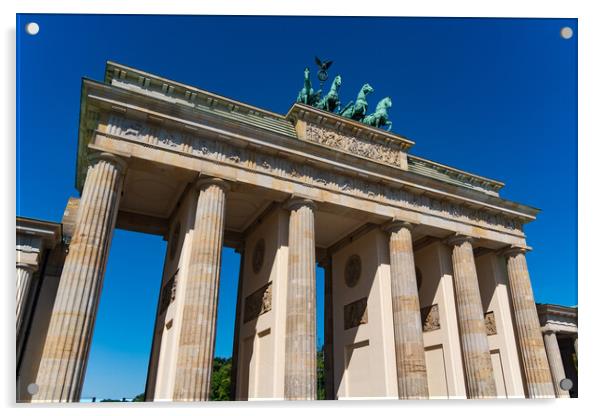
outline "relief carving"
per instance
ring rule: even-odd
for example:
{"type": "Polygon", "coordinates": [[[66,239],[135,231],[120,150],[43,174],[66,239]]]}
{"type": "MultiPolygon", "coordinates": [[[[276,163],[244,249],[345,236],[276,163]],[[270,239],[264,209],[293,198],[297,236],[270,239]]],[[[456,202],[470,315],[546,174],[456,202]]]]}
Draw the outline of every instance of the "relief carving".
{"type": "Polygon", "coordinates": [[[421,308],[421,314],[422,320],[423,332],[428,332],[440,329],[441,328],[440,324],[439,311],[438,304],[431,305],[421,308]]]}
{"type": "MultiPolygon", "coordinates": [[[[418,210],[430,215],[436,215],[453,220],[461,220],[473,225],[482,226],[502,231],[522,231],[522,223],[515,219],[500,215],[494,215],[459,205],[450,201],[441,201],[425,195],[418,195],[405,190],[394,189],[381,183],[376,182],[291,161],[278,156],[259,153],[255,150],[242,149],[227,143],[176,131],[168,132],[164,129],[158,129],[154,126],[129,120],[117,115],[110,115],[107,134],[119,136],[148,145],[179,151],[220,162],[231,164],[248,169],[258,171],[287,180],[292,180],[305,183],[309,185],[397,206],[401,208],[418,210]],[[183,142],[191,146],[191,151],[184,152],[183,142]]],[[[341,146],[348,151],[352,149],[356,154],[384,158],[389,161],[398,159],[390,155],[382,156],[384,152],[398,152],[396,150],[369,142],[370,146],[382,146],[382,151],[366,150],[367,143],[361,142],[357,139],[344,136],[334,137],[339,133],[329,132],[325,133],[321,128],[323,138],[314,140],[327,140],[328,144],[341,146]],[[357,142],[351,145],[351,138],[357,142]]]]}
{"type": "Polygon", "coordinates": [[[344,306],[344,328],[345,330],[359,326],[359,325],[368,323],[367,300],[366,296],[363,298],[358,300],[344,306]]]}
{"type": "Polygon", "coordinates": [[[397,167],[404,166],[404,161],[401,150],[381,144],[342,134],[321,128],[311,123],[306,124],[305,138],[306,140],[339,150],[397,167]]]}
{"type": "Polygon", "coordinates": [[[484,316],[485,324],[487,335],[493,335],[497,334],[497,330],[494,312],[490,311],[491,312],[486,312],[484,316]]]}
{"type": "Polygon", "coordinates": [[[258,318],[261,315],[271,310],[272,302],[272,282],[269,282],[245,298],[243,321],[245,323],[258,318]]]}
{"type": "Polygon", "coordinates": [[[176,297],[177,277],[179,270],[179,268],[170,279],[166,283],[163,287],[161,293],[159,312],[159,316],[160,315],[164,314],[167,310],[170,304],[174,301],[176,297]]]}
{"type": "Polygon", "coordinates": [[[361,276],[361,271],[362,265],[360,256],[356,254],[352,254],[348,259],[345,266],[344,275],[345,282],[347,287],[351,288],[356,286],[361,276]]]}

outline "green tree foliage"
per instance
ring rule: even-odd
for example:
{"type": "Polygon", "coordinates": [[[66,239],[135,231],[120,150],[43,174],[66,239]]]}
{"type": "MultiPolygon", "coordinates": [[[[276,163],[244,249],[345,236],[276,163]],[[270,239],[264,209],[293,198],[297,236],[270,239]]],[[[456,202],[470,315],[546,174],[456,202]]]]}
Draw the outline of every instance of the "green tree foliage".
{"type": "Polygon", "coordinates": [[[325,373],[324,368],[325,370],[324,357],[324,346],[317,351],[317,398],[319,400],[325,400],[325,373]]]}
{"type": "Polygon", "coordinates": [[[225,358],[215,357],[213,363],[213,370],[211,384],[211,393],[210,400],[215,401],[226,401],[230,400],[231,380],[232,358],[225,358]]]}
{"type": "MultiPolygon", "coordinates": [[[[227,358],[215,357],[213,363],[213,370],[211,384],[211,390],[210,401],[226,401],[230,400],[231,382],[232,358],[227,358]]],[[[325,400],[324,364],[324,348],[320,347],[317,353],[317,400],[325,400]]],[[[131,400],[133,402],[145,402],[144,393],[140,393],[131,400]]],[[[104,399],[100,402],[120,402],[123,400],[109,399],[104,399]]]]}
{"type": "MultiPolygon", "coordinates": [[[[213,363],[213,368],[211,384],[211,390],[210,401],[226,401],[230,400],[231,384],[232,358],[227,358],[215,357],[213,363]]],[[[317,396],[318,400],[325,400],[324,365],[324,351],[322,346],[317,353],[317,396]]],[[[143,393],[134,399],[135,402],[140,397],[143,402],[143,393]]]]}

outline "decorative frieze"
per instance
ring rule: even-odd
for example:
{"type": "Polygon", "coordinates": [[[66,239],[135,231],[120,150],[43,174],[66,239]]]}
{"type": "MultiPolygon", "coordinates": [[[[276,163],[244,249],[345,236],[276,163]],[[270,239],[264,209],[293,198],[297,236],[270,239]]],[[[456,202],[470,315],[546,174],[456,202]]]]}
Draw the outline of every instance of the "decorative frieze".
{"type": "Polygon", "coordinates": [[[266,284],[245,298],[244,309],[244,323],[257,319],[259,316],[271,310],[272,302],[272,283],[271,281],[266,284]]]}
{"type": "Polygon", "coordinates": [[[348,304],[344,306],[344,328],[345,330],[359,326],[359,325],[368,323],[367,300],[367,296],[358,300],[348,304]]]}
{"type": "Polygon", "coordinates": [[[522,233],[522,222],[518,219],[488,211],[475,209],[447,200],[442,200],[423,194],[413,193],[406,189],[396,189],[386,184],[321,168],[304,163],[291,161],[277,155],[270,155],[254,150],[240,148],[222,141],[208,139],[142,122],[127,119],[118,115],[110,115],[105,134],[123,139],[137,142],[150,147],[156,147],[194,156],[253,171],[327,190],[420,212],[504,232],[522,233]]]}
{"type": "Polygon", "coordinates": [[[423,332],[430,332],[441,328],[438,304],[434,304],[421,308],[421,313],[423,332]]]}
{"type": "Polygon", "coordinates": [[[404,153],[401,148],[392,144],[386,145],[367,140],[357,137],[348,136],[336,131],[324,129],[311,123],[306,123],[304,139],[308,141],[316,143],[344,152],[370,159],[377,162],[387,164],[399,168],[407,169],[407,161],[404,153]]]}

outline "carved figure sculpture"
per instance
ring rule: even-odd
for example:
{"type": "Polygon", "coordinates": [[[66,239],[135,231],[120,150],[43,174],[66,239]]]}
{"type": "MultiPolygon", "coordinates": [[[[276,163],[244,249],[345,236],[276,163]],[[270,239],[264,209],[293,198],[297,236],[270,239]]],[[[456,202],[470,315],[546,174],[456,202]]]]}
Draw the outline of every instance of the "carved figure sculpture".
{"type": "Polygon", "coordinates": [[[366,98],[368,94],[374,91],[372,87],[367,83],[362,86],[354,105],[352,101],[351,103],[350,101],[340,113],[340,115],[344,117],[351,118],[358,121],[362,120],[366,114],[368,105],[366,98]]]}
{"type": "Polygon", "coordinates": [[[315,106],[317,108],[323,110],[332,112],[336,110],[340,103],[338,92],[342,83],[342,79],[340,75],[337,75],[334,79],[330,89],[327,95],[322,98],[315,106]]]}
{"type": "Polygon", "coordinates": [[[379,102],[374,113],[368,115],[361,120],[365,124],[375,127],[380,128],[386,126],[388,131],[390,131],[392,127],[392,122],[388,118],[388,110],[392,105],[392,101],[390,97],[386,97],[379,101],[379,102]]]}
{"type": "Polygon", "coordinates": [[[310,74],[309,68],[306,67],[304,71],[304,87],[300,91],[297,98],[296,103],[302,103],[308,105],[314,105],[319,99],[320,93],[321,95],[321,90],[316,93],[315,94],[311,85],[310,74]]]}
{"type": "Polygon", "coordinates": [[[315,57],[315,61],[319,68],[320,68],[318,72],[318,78],[320,81],[322,83],[327,80],[328,76],[327,71],[331,65],[332,65],[333,61],[326,61],[322,62],[318,57],[315,57]]]}

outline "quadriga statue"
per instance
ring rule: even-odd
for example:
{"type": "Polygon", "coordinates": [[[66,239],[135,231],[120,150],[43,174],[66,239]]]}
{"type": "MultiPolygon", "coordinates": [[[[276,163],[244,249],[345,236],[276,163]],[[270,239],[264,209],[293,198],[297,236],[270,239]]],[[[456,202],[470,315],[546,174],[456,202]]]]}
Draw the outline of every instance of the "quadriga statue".
{"type": "Polygon", "coordinates": [[[392,123],[388,117],[388,110],[392,105],[392,101],[390,97],[385,97],[377,103],[376,111],[373,113],[368,115],[361,120],[365,124],[378,128],[387,127],[387,131],[390,131],[392,127],[392,123]]]}
{"type": "Polygon", "coordinates": [[[296,100],[297,103],[301,103],[313,106],[318,102],[321,91],[314,93],[313,89],[311,85],[310,74],[310,70],[306,67],[304,71],[304,86],[300,91],[296,100]]]}
{"type": "Polygon", "coordinates": [[[315,107],[319,109],[331,112],[334,112],[340,104],[339,95],[339,90],[342,83],[342,79],[340,75],[337,75],[334,79],[330,89],[328,93],[322,99],[318,101],[315,107]]]}
{"type": "Polygon", "coordinates": [[[350,102],[341,110],[340,115],[344,117],[350,118],[359,121],[363,119],[367,112],[368,103],[366,98],[368,94],[374,91],[372,87],[367,83],[362,86],[360,91],[357,96],[355,103],[350,102]]]}

